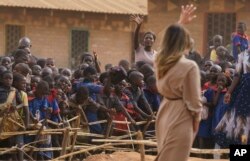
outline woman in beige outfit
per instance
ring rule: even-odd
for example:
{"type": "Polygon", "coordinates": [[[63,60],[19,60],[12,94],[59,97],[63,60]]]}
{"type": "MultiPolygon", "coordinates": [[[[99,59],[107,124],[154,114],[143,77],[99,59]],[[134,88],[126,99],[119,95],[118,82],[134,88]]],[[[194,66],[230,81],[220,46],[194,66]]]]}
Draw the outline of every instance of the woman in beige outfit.
{"type": "Polygon", "coordinates": [[[158,155],[155,161],[187,161],[194,138],[199,126],[201,105],[200,94],[200,78],[198,66],[192,61],[185,58],[184,55],[190,47],[190,37],[188,32],[184,27],[179,24],[173,24],[167,28],[162,43],[162,47],[155,61],[157,80],[157,86],[159,91],[164,98],[161,104],[157,115],[156,124],[156,133],[158,148],[158,155]]]}

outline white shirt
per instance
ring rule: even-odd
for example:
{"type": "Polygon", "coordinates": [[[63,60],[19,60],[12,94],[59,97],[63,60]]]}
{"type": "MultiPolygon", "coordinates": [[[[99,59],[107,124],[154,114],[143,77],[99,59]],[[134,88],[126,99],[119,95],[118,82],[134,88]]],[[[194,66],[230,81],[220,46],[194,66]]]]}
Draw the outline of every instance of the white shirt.
{"type": "Polygon", "coordinates": [[[250,73],[250,63],[249,61],[250,53],[246,50],[242,52],[238,55],[238,62],[236,66],[236,71],[239,73],[243,72],[242,71],[242,69],[244,74],[249,73],[250,73]]]}

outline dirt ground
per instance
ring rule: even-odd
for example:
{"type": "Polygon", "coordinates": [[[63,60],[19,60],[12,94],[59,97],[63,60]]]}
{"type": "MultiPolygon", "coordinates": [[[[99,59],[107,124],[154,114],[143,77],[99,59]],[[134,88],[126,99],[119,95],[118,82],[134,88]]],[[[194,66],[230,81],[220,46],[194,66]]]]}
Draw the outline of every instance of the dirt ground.
{"type": "MultiPolygon", "coordinates": [[[[112,154],[101,154],[90,156],[86,159],[83,161],[141,161],[140,156],[140,154],[136,152],[116,152],[112,154]]],[[[195,158],[191,158],[187,161],[229,161],[227,160],[221,160],[205,159],[195,158]]],[[[146,155],[145,160],[146,161],[154,161],[155,156],[146,155]]]]}

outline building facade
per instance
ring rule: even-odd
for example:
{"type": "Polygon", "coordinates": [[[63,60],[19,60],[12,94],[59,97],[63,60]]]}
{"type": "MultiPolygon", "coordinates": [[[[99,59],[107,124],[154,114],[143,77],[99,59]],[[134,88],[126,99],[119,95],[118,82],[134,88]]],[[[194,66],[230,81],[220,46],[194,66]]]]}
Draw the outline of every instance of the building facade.
{"type": "MultiPolygon", "coordinates": [[[[110,63],[116,65],[122,59],[133,60],[133,34],[135,26],[129,20],[129,14],[138,14],[146,16],[141,32],[152,31],[156,33],[157,37],[154,48],[159,50],[159,45],[166,26],[177,21],[179,17],[181,5],[191,3],[195,4],[198,8],[196,12],[197,17],[192,23],[187,26],[196,43],[195,48],[203,55],[205,54],[213,36],[220,33],[224,38],[224,45],[230,44],[231,33],[235,31],[235,26],[238,21],[243,21],[250,27],[250,19],[248,6],[250,6],[250,0],[147,0],[130,0],[126,1],[120,0],[107,0],[108,4],[103,4],[104,1],[98,0],[79,0],[79,3],[86,1],[86,4],[70,4],[62,6],[62,4],[49,4],[52,0],[44,0],[49,3],[42,4],[43,0],[24,0],[19,4],[13,0],[4,0],[0,2],[0,54],[3,55],[7,54],[15,49],[19,38],[23,36],[29,37],[32,42],[31,52],[38,57],[50,57],[56,59],[56,65],[60,67],[68,67],[76,65],[79,59],[79,55],[85,51],[96,51],[101,62],[103,68],[105,64],[110,63]],[[79,6],[85,6],[80,9],[79,6]]],[[[247,32],[250,33],[250,28],[247,32]]]]}
{"type": "MultiPolygon", "coordinates": [[[[147,23],[143,27],[143,31],[150,30],[155,32],[157,37],[155,45],[156,50],[159,47],[162,36],[164,32],[165,26],[177,22],[180,12],[181,5],[186,4],[193,4],[198,7],[196,12],[197,18],[190,24],[186,25],[191,34],[195,41],[195,47],[199,52],[200,54],[205,55],[209,46],[211,45],[211,40],[214,35],[219,34],[223,36],[224,40],[224,45],[227,46],[231,41],[231,36],[232,32],[235,32],[237,22],[241,21],[246,23],[250,27],[250,11],[247,6],[250,6],[250,0],[148,0],[148,10],[147,23]]],[[[250,28],[247,31],[248,36],[250,33],[250,28]]]]}
{"type": "MultiPolygon", "coordinates": [[[[29,37],[32,42],[31,52],[36,56],[45,58],[50,57],[55,59],[57,67],[67,67],[74,66],[78,63],[80,55],[87,51],[92,52],[94,49],[97,53],[103,69],[105,64],[110,63],[117,65],[120,59],[124,59],[131,60],[132,50],[132,33],[131,24],[128,17],[132,14],[139,14],[146,15],[147,13],[146,1],[132,0],[127,1],[119,0],[115,1],[111,0],[102,1],[98,0],[89,1],[85,0],[67,1],[69,0],[60,0],[65,2],[64,6],[60,6],[60,4],[50,4],[52,5],[43,4],[43,0],[25,0],[18,4],[13,0],[13,4],[8,4],[7,1],[5,3],[0,1],[0,54],[4,55],[16,49],[20,37],[25,36],[29,37]],[[76,6],[68,6],[76,1],[82,2],[86,1],[86,4],[91,4],[94,6],[87,6],[83,4],[76,4],[76,6]],[[82,8],[77,8],[77,5],[85,6],[82,8]],[[109,3],[105,7],[105,3],[109,3]],[[65,4],[70,2],[70,4],[65,4]]],[[[54,1],[50,0],[45,0],[49,3],[54,1]]]]}

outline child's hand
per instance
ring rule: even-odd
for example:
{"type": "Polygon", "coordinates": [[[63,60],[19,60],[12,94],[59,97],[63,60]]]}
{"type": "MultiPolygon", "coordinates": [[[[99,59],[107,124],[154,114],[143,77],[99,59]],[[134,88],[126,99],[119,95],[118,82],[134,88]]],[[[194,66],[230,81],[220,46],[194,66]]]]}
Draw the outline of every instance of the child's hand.
{"type": "Polygon", "coordinates": [[[196,15],[193,15],[193,13],[197,8],[192,4],[190,5],[182,6],[181,14],[178,22],[180,24],[186,24],[190,23],[193,19],[197,17],[196,15]]]}
{"type": "Polygon", "coordinates": [[[230,103],[231,95],[230,93],[226,93],[224,97],[224,102],[225,104],[229,104],[230,103]]]}
{"type": "Polygon", "coordinates": [[[135,15],[131,15],[130,17],[130,21],[134,22],[138,25],[142,24],[143,20],[143,16],[135,15]]]}
{"type": "Polygon", "coordinates": [[[135,120],[131,120],[131,124],[136,125],[136,121],[135,120]]]}
{"type": "Polygon", "coordinates": [[[98,60],[98,56],[96,52],[96,50],[93,51],[94,59],[96,62],[98,60]]]}
{"type": "Polygon", "coordinates": [[[53,111],[52,107],[50,107],[47,109],[48,113],[52,113],[53,111]]]}
{"type": "Polygon", "coordinates": [[[116,110],[113,108],[109,110],[109,112],[111,115],[115,115],[116,114],[116,110]]]}
{"type": "Polygon", "coordinates": [[[218,91],[222,91],[224,88],[224,87],[220,85],[219,87],[218,85],[218,91]]]}

